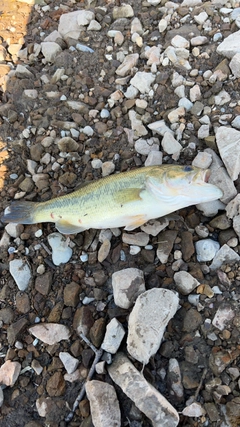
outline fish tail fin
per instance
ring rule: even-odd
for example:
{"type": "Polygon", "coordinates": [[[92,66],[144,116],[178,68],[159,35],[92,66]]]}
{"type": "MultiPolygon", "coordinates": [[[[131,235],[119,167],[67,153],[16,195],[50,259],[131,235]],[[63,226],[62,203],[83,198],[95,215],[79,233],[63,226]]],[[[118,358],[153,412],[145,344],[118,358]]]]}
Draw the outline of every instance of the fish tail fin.
{"type": "Polygon", "coordinates": [[[14,222],[12,223],[27,224],[32,224],[36,222],[34,219],[34,214],[36,203],[32,202],[24,201],[15,201],[17,202],[12,202],[11,205],[6,208],[2,217],[1,216],[1,220],[3,223],[14,222]]]}

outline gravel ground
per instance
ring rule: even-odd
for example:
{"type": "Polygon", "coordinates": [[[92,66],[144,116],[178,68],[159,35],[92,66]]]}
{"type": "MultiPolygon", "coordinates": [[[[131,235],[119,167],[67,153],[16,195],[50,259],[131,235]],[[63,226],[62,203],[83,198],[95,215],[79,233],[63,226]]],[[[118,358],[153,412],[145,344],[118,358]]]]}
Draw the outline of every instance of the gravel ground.
{"type": "MultiPolygon", "coordinates": [[[[96,348],[100,347],[110,320],[116,318],[126,332],[130,310],[114,304],[111,275],[121,270],[136,268],[142,272],[146,289],[162,288],[179,292],[180,307],[168,324],[160,349],[143,370],[144,377],[179,411],[179,426],[236,427],[240,425],[239,312],[240,292],[239,242],[240,232],[238,191],[240,187],[240,149],[239,52],[239,47],[240,9],[236,1],[213,1],[187,0],[183,2],[147,1],[129,1],[126,6],[119,1],[40,1],[33,5],[20,1],[1,0],[0,11],[0,207],[2,212],[12,199],[44,201],[69,192],[84,183],[116,172],[162,163],[195,164],[203,168],[223,161],[218,183],[224,191],[223,201],[212,204],[210,210],[193,207],[183,209],[168,221],[163,231],[156,231],[160,222],[154,222],[153,227],[126,233],[121,230],[90,230],[66,238],[65,245],[71,252],[59,266],[52,256],[49,236],[56,231],[53,224],[1,226],[0,257],[1,278],[0,301],[0,354],[2,365],[0,369],[0,422],[2,427],[75,426],[92,426],[92,406],[84,394],[70,422],[66,419],[89,373],[95,353],[79,334],[84,333],[96,348]],[[195,242],[209,238],[227,251],[215,269],[209,268],[216,251],[208,261],[199,262],[196,253],[195,242]],[[49,323],[64,325],[66,336],[51,344],[48,338],[39,340],[28,330],[35,325],[49,323]],[[188,272],[189,287],[184,290],[177,280],[177,272],[188,272]],[[81,16],[81,28],[70,12],[81,10],[92,12],[81,16]],[[226,215],[225,205],[235,199],[235,213],[226,215]],[[231,34],[235,35],[224,52],[219,47],[231,34]],[[20,260],[16,276],[11,270],[14,260],[20,260]],[[21,281],[23,269],[30,276],[21,281]],[[228,134],[233,142],[229,149],[228,134]]],[[[113,381],[104,368],[93,379],[115,386],[122,416],[120,426],[143,427],[152,426],[151,422],[113,381]]],[[[119,349],[127,354],[125,337],[119,349]]],[[[141,372],[142,364],[131,358],[136,368],[141,372]]],[[[211,180],[218,175],[213,166],[211,180]]],[[[112,357],[105,351],[103,361],[112,357]]],[[[98,421],[93,425],[112,425],[98,421]]]]}

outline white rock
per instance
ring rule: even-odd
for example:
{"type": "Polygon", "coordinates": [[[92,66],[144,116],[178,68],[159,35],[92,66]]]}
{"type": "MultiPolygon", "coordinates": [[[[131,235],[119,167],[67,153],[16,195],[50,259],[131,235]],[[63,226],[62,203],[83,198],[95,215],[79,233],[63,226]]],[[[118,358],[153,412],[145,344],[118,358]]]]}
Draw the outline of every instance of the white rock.
{"type": "Polygon", "coordinates": [[[113,173],[115,169],[115,164],[111,161],[105,161],[107,162],[103,162],[101,166],[102,170],[102,176],[104,177],[109,175],[113,173]]]}
{"type": "Polygon", "coordinates": [[[232,249],[226,244],[224,244],[216,254],[214,258],[212,264],[211,262],[210,268],[211,270],[215,270],[219,268],[222,264],[226,263],[239,262],[240,260],[240,256],[232,249]]]}
{"type": "Polygon", "coordinates": [[[59,352],[59,357],[63,364],[68,374],[72,374],[77,368],[79,364],[79,360],[75,358],[70,354],[67,352],[59,352]]]}
{"type": "Polygon", "coordinates": [[[137,255],[141,250],[141,248],[140,247],[135,245],[131,245],[130,248],[129,252],[131,256],[132,255],[137,255]]]}
{"type": "Polygon", "coordinates": [[[147,63],[147,65],[151,65],[154,64],[159,65],[160,63],[161,49],[161,45],[157,45],[159,46],[153,46],[145,51],[145,55],[148,60],[147,63]]]}
{"type": "Polygon", "coordinates": [[[240,172],[240,131],[224,126],[222,126],[217,129],[216,136],[216,142],[222,159],[232,180],[234,181],[237,179],[240,172]]]}
{"type": "Polygon", "coordinates": [[[112,274],[112,282],[114,301],[116,305],[122,308],[127,309],[132,306],[137,297],[142,293],[146,291],[144,277],[142,271],[136,268],[128,268],[116,272],[112,274]]]}
{"type": "Polygon", "coordinates": [[[235,78],[239,78],[240,76],[240,53],[236,53],[238,54],[235,54],[229,64],[229,66],[235,78]]]}
{"type": "Polygon", "coordinates": [[[116,318],[112,318],[110,322],[109,322],[107,326],[106,331],[103,342],[102,343],[101,348],[107,352],[114,354],[116,353],[120,345],[125,334],[125,331],[122,325],[116,318]]]}
{"type": "Polygon", "coordinates": [[[179,107],[183,107],[186,111],[190,111],[193,106],[193,104],[188,98],[184,97],[180,99],[178,103],[178,104],[179,107]]]}
{"type": "Polygon", "coordinates": [[[169,132],[173,134],[173,132],[166,124],[164,120],[160,120],[149,124],[148,127],[151,130],[162,136],[167,132],[169,132]]]}
{"type": "Polygon", "coordinates": [[[38,91],[35,89],[25,89],[23,92],[25,96],[31,99],[36,99],[38,96],[38,91]]]}
{"type": "Polygon", "coordinates": [[[168,114],[168,118],[171,123],[175,123],[178,122],[180,117],[185,116],[185,108],[183,107],[179,107],[173,110],[168,114]]]}
{"type": "Polygon", "coordinates": [[[173,317],[177,310],[179,301],[177,295],[173,292],[166,289],[154,288],[143,293],[138,297],[131,313],[130,314],[128,324],[129,327],[127,341],[127,347],[129,354],[137,360],[144,364],[148,363],[151,356],[156,353],[162,340],[165,329],[170,319],[173,317]]]}
{"type": "Polygon", "coordinates": [[[232,126],[237,129],[239,130],[240,128],[240,115],[236,116],[234,120],[231,122],[231,126],[232,126]]]}
{"type": "Polygon", "coordinates": [[[210,128],[208,124],[203,124],[203,126],[202,124],[198,130],[198,138],[201,139],[207,138],[209,135],[210,128]]]}
{"type": "Polygon", "coordinates": [[[197,37],[192,37],[190,41],[191,45],[194,46],[201,46],[207,43],[208,43],[208,38],[205,36],[195,36],[197,37]]]}
{"type": "Polygon", "coordinates": [[[177,236],[177,232],[174,230],[167,230],[162,232],[161,232],[158,237],[158,243],[157,256],[158,258],[162,264],[166,264],[168,260],[168,258],[173,247],[174,242],[177,236]]]}
{"type": "Polygon", "coordinates": [[[219,200],[216,200],[214,201],[202,203],[196,205],[197,209],[201,211],[205,216],[210,217],[215,216],[218,212],[220,210],[224,210],[226,205],[219,200]]]}
{"type": "Polygon", "coordinates": [[[142,35],[144,31],[143,32],[143,28],[140,20],[136,17],[132,20],[131,25],[131,34],[138,33],[140,35],[142,35]]]}
{"type": "Polygon", "coordinates": [[[5,227],[6,232],[11,236],[11,237],[16,238],[20,236],[24,229],[24,226],[22,224],[12,223],[8,223],[5,227]]]}
{"type": "Polygon", "coordinates": [[[70,259],[72,255],[72,249],[68,246],[68,242],[67,240],[62,234],[55,232],[56,233],[51,233],[48,237],[48,242],[52,249],[52,258],[54,265],[58,265],[67,263],[70,259]]]}
{"type": "Polygon", "coordinates": [[[32,326],[30,329],[29,327],[29,332],[37,338],[46,344],[50,345],[54,345],[62,340],[68,340],[71,334],[70,333],[69,329],[64,325],[53,323],[43,323],[32,326]]]}
{"type": "Polygon", "coordinates": [[[88,31],[100,31],[102,27],[101,26],[97,21],[93,19],[90,23],[88,27],[87,28],[88,31]]]}
{"type": "Polygon", "coordinates": [[[129,85],[126,92],[125,91],[124,96],[128,99],[132,99],[136,98],[139,92],[138,89],[131,85],[129,85]]]}
{"type": "Polygon", "coordinates": [[[116,74],[120,76],[124,76],[128,75],[131,71],[133,67],[135,67],[137,63],[139,58],[139,54],[135,53],[133,54],[131,54],[127,55],[121,65],[117,68],[116,73],[116,74]]]}
{"type": "Polygon", "coordinates": [[[150,151],[146,160],[144,164],[145,166],[149,166],[160,165],[162,164],[162,160],[163,156],[162,152],[158,151],[150,151]]]}
{"type": "Polygon", "coordinates": [[[0,384],[5,384],[3,385],[8,386],[12,387],[14,385],[18,378],[21,370],[21,365],[19,362],[15,361],[7,360],[0,368],[0,384]]]}
{"type": "Polygon", "coordinates": [[[138,137],[143,136],[148,134],[148,132],[141,120],[141,116],[131,109],[128,114],[131,122],[131,127],[134,132],[135,137],[138,137]]]}
{"type": "Polygon", "coordinates": [[[95,16],[93,12],[89,10],[79,10],[79,13],[77,15],[77,22],[79,26],[84,26],[89,25],[91,21],[95,18],[95,16]]]}
{"type": "Polygon", "coordinates": [[[167,27],[168,23],[166,19],[165,20],[164,18],[160,20],[158,26],[159,32],[161,33],[165,31],[167,27]]]}
{"type": "Polygon", "coordinates": [[[212,161],[212,157],[210,153],[204,152],[199,152],[195,158],[193,159],[192,164],[193,166],[198,167],[204,169],[206,169],[211,165],[212,161]]]}
{"type": "Polygon", "coordinates": [[[158,139],[156,138],[151,138],[147,140],[141,138],[136,141],[134,146],[137,153],[144,155],[148,155],[151,151],[155,151],[153,152],[159,151],[159,146],[158,139]]]}
{"type": "MultiPolygon", "coordinates": [[[[71,38],[78,40],[83,29],[78,22],[78,15],[81,22],[81,17],[85,11],[81,10],[77,10],[72,12],[61,14],[58,27],[58,31],[64,39],[71,38]]],[[[86,25],[88,25],[89,21],[86,25]]]]}
{"type": "Polygon", "coordinates": [[[118,401],[117,396],[115,390],[113,386],[105,382],[94,380],[86,382],[86,393],[90,403],[92,422],[95,427],[111,427],[109,426],[120,427],[121,425],[121,415],[118,401]]]}
{"type": "Polygon", "coordinates": [[[188,40],[183,37],[179,35],[175,35],[171,41],[172,46],[176,48],[189,48],[190,44],[188,40]]]}
{"type": "Polygon", "coordinates": [[[218,242],[211,239],[204,239],[196,242],[195,245],[197,256],[197,260],[200,262],[211,261],[214,257],[219,249],[220,249],[220,245],[218,242]]]}
{"type": "Polygon", "coordinates": [[[130,81],[130,85],[131,84],[136,88],[143,94],[149,94],[149,93],[151,89],[151,85],[155,80],[156,76],[155,75],[151,73],[138,71],[135,75],[130,81]]]}
{"type": "Polygon", "coordinates": [[[122,5],[118,7],[119,6],[115,6],[113,9],[113,19],[125,18],[129,18],[134,16],[134,12],[132,6],[128,4],[122,3],[122,5]]]}
{"type": "Polygon", "coordinates": [[[224,304],[219,307],[212,321],[213,326],[214,326],[220,330],[223,331],[223,330],[228,328],[231,321],[234,318],[235,314],[230,305],[229,304],[227,305],[224,304]]]}
{"type": "Polygon", "coordinates": [[[189,417],[199,417],[204,416],[206,412],[202,405],[200,403],[194,402],[193,403],[185,407],[182,412],[183,415],[189,417]]]}
{"type": "Polygon", "coordinates": [[[183,295],[187,295],[189,294],[200,284],[198,280],[195,278],[189,273],[185,271],[179,271],[174,274],[174,280],[178,291],[183,295]]]}
{"type": "Polygon", "coordinates": [[[200,25],[201,25],[208,19],[208,15],[204,10],[202,13],[201,11],[198,15],[194,15],[194,20],[200,25]]]}
{"type": "Polygon", "coordinates": [[[28,287],[29,284],[31,280],[31,271],[29,267],[27,262],[21,259],[14,259],[9,262],[9,269],[10,273],[15,281],[20,291],[25,291],[28,287]]]}
{"type": "Polygon", "coordinates": [[[34,77],[32,73],[28,70],[26,66],[19,64],[18,64],[15,71],[16,75],[21,78],[28,77],[28,78],[32,78],[34,77]]]}
{"type": "Polygon", "coordinates": [[[93,127],[86,125],[88,126],[85,126],[82,130],[84,134],[88,136],[92,136],[94,132],[92,128],[93,127]]]}
{"type": "Polygon", "coordinates": [[[169,402],[151,385],[146,381],[142,374],[135,367],[123,353],[118,353],[115,357],[112,364],[108,368],[109,375],[112,379],[135,404],[151,421],[154,427],[164,427],[162,426],[176,427],[179,421],[179,417],[177,412],[169,402]]]}
{"type": "Polygon", "coordinates": [[[236,233],[237,234],[239,239],[240,239],[240,215],[238,215],[234,217],[233,220],[233,228],[236,233]]]}
{"type": "Polygon", "coordinates": [[[162,142],[161,142],[163,150],[168,154],[172,154],[180,152],[182,150],[182,146],[181,145],[174,137],[170,132],[166,132],[163,137],[162,142]]]}
{"type": "Polygon", "coordinates": [[[231,96],[224,90],[220,91],[215,97],[215,103],[216,105],[220,105],[220,106],[225,104],[231,101],[231,96]]]}
{"type": "Polygon", "coordinates": [[[60,53],[62,50],[60,46],[57,43],[53,42],[42,42],[41,44],[41,48],[43,56],[44,56],[46,61],[49,62],[54,62],[55,59],[58,53],[60,53]]]}
{"type": "Polygon", "coordinates": [[[228,58],[233,58],[233,57],[236,53],[240,53],[240,30],[231,34],[226,38],[225,37],[224,41],[217,46],[217,53],[218,53],[227,57],[228,58]]]}
{"type": "Polygon", "coordinates": [[[50,33],[47,37],[44,38],[44,42],[57,42],[55,41],[59,38],[61,38],[61,34],[56,30],[54,30],[54,31],[50,33]]]}
{"type": "Polygon", "coordinates": [[[202,95],[201,94],[201,90],[199,85],[197,84],[195,85],[191,88],[190,89],[190,94],[189,94],[191,102],[196,102],[197,100],[201,100],[202,95]]]}
{"type": "Polygon", "coordinates": [[[179,85],[181,86],[176,87],[174,91],[175,94],[181,99],[181,98],[185,98],[185,86],[183,85],[179,85]]]}

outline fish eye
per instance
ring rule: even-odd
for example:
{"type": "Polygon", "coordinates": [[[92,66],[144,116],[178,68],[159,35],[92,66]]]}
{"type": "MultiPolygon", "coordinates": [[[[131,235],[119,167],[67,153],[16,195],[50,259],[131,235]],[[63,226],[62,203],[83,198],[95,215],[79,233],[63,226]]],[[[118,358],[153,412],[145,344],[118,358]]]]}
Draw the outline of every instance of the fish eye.
{"type": "Polygon", "coordinates": [[[183,171],[185,172],[189,172],[193,170],[193,168],[191,166],[187,165],[188,166],[184,166],[183,171]]]}

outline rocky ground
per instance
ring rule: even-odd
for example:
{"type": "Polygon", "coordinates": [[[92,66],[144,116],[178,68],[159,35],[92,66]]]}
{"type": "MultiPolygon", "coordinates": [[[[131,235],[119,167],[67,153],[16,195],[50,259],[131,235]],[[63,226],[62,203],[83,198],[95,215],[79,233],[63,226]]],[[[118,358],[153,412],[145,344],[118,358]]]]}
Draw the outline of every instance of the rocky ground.
{"type": "Polygon", "coordinates": [[[41,201],[67,193],[83,183],[114,173],[155,164],[175,163],[212,169],[210,181],[223,190],[222,200],[183,209],[173,219],[157,220],[131,232],[120,230],[91,230],[71,236],[56,235],[54,224],[18,225],[1,225],[0,256],[1,279],[0,300],[0,406],[0,422],[2,427],[75,426],[187,426],[236,427],[240,425],[239,304],[240,296],[239,240],[240,236],[239,182],[240,162],[240,112],[239,89],[240,67],[240,7],[236,0],[166,2],[161,0],[129,1],[126,5],[119,1],[60,1],[41,0],[33,4],[26,1],[2,0],[0,6],[0,170],[1,212],[14,199],[41,201]],[[143,331],[143,342],[135,336],[137,327],[143,331]]]}

